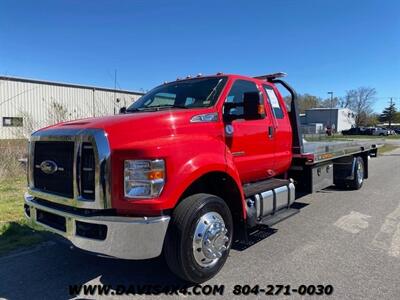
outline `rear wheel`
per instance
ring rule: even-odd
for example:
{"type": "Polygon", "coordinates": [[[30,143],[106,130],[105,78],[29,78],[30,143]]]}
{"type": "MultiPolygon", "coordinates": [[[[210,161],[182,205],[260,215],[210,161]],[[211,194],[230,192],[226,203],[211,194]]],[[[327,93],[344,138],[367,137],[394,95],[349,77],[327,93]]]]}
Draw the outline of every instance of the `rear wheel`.
{"type": "Polygon", "coordinates": [[[228,256],[232,242],[233,230],[233,226],[232,217],[228,206],[222,199],[216,196],[208,194],[195,194],[184,199],[175,209],[172,218],[167,234],[164,249],[164,254],[169,268],[178,276],[183,279],[191,282],[200,283],[205,281],[216,275],[223,266],[228,256]]]}
{"type": "Polygon", "coordinates": [[[336,187],[340,189],[350,189],[357,190],[361,188],[363,184],[365,171],[364,164],[362,157],[356,157],[355,160],[353,172],[354,175],[352,180],[337,180],[335,183],[336,187]]]}
{"type": "Polygon", "coordinates": [[[361,188],[363,184],[364,180],[364,172],[365,174],[364,167],[364,162],[362,158],[363,157],[357,157],[354,166],[354,174],[353,181],[352,179],[349,183],[350,188],[357,190],[361,188]]]}

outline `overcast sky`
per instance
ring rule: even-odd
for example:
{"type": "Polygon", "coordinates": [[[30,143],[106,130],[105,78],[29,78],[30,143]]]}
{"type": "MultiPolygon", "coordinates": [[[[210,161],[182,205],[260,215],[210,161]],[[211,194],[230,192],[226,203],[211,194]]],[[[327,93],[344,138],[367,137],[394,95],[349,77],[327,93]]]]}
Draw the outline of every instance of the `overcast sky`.
{"type": "Polygon", "coordinates": [[[400,108],[400,1],[390,0],[344,0],[216,1],[153,1],[149,0],[133,1],[70,1],[28,1],[0,0],[0,74],[74,83],[113,87],[115,68],[117,72],[118,88],[135,90],[151,88],[163,82],[191,74],[212,74],[218,72],[257,75],[283,70],[289,74],[288,81],[301,93],[309,93],[325,98],[329,90],[342,97],[346,90],[363,86],[375,87],[379,93],[374,109],[379,112],[389,101],[388,97],[394,97],[400,108]]]}

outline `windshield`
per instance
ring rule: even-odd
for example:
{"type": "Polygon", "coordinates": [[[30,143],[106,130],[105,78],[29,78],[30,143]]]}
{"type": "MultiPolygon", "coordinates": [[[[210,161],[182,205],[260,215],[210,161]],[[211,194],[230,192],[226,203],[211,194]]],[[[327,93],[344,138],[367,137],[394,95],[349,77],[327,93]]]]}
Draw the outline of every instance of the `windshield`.
{"type": "Polygon", "coordinates": [[[214,105],[227,80],[227,77],[210,77],[206,78],[202,78],[178,81],[162,85],[155,88],[143,96],[127,108],[127,112],[150,110],[158,110],[164,108],[195,108],[208,107],[214,105]]]}

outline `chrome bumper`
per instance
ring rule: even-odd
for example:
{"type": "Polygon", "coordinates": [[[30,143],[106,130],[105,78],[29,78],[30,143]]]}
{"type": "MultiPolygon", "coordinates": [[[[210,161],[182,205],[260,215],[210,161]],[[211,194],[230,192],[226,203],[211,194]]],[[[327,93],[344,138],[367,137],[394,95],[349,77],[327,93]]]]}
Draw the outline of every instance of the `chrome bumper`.
{"type": "Polygon", "coordinates": [[[144,259],[156,257],[160,255],[162,250],[164,240],[170,218],[169,216],[151,217],[142,217],[102,216],[84,216],[73,214],[48,207],[38,203],[35,198],[27,193],[25,196],[25,203],[29,209],[29,215],[25,212],[26,217],[34,223],[69,240],[72,244],[81,249],[96,253],[118,258],[129,259],[144,259]],[[88,224],[99,224],[107,227],[105,239],[101,240],[81,236],[77,234],[77,221],[84,222],[88,224]],[[65,231],[57,229],[38,221],[37,214],[38,210],[46,212],[50,214],[65,218],[65,231]]]}

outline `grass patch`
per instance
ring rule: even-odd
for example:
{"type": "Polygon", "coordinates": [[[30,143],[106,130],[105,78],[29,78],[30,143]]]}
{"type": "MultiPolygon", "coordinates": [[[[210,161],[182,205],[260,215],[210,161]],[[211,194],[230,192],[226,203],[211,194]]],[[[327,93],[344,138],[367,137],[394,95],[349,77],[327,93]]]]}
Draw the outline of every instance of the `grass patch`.
{"type": "Polygon", "coordinates": [[[0,256],[5,255],[9,253],[14,250],[26,248],[30,247],[42,242],[46,239],[45,234],[39,232],[29,227],[26,223],[26,220],[21,222],[10,222],[2,225],[0,229],[0,256]]]}
{"type": "Polygon", "coordinates": [[[18,148],[22,148],[27,149],[28,144],[28,140],[24,139],[0,139],[0,147],[7,147],[18,148]]]}
{"type": "Polygon", "coordinates": [[[384,153],[387,152],[392,151],[398,148],[398,146],[391,144],[384,144],[383,146],[378,149],[378,154],[384,153]]]}
{"type": "Polygon", "coordinates": [[[20,176],[12,179],[5,179],[0,181],[0,255],[4,255],[13,250],[23,247],[29,247],[45,240],[46,239],[46,235],[38,230],[33,229],[28,226],[28,221],[25,219],[23,209],[23,197],[26,187],[26,180],[24,176],[20,176]]]}
{"type": "Polygon", "coordinates": [[[338,138],[338,139],[342,138],[357,139],[387,139],[391,140],[392,139],[397,140],[395,139],[400,139],[400,135],[379,136],[370,135],[338,135],[333,138],[338,138]]]}
{"type": "Polygon", "coordinates": [[[333,136],[319,135],[306,135],[304,136],[305,140],[310,141],[338,141],[336,140],[345,141],[349,141],[361,139],[377,139],[381,140],[382,139],[395,140],[400,139],[400,135],[383,136],[363,135],[344,135],[338,134],[333,136]]]}

